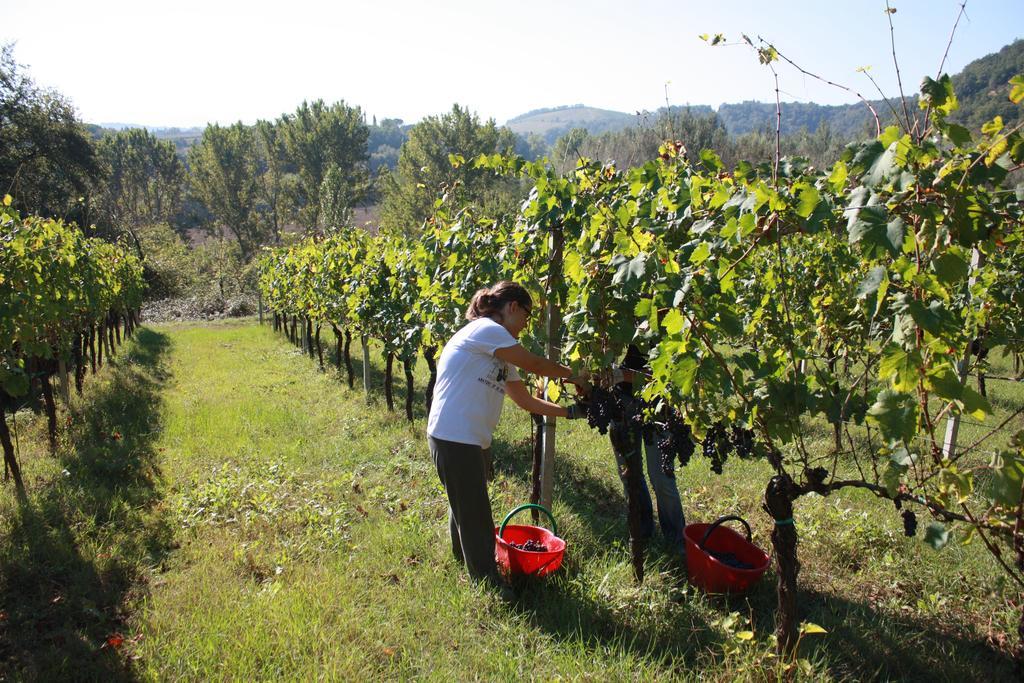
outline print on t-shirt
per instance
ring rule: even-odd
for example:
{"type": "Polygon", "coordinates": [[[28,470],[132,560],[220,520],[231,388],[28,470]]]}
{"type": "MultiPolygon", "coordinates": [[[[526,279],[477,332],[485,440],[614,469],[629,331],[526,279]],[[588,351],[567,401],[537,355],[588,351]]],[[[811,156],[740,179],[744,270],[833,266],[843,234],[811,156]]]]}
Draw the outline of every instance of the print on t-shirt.
{"type": "Polygon", "coordinates": [[[477,377],[478,381],[484,384],[495,391],[505,394],[505,385],[508,375],[508,369],[507,364],[503,361],[496,359],[492,361],[487,377],[477,377]]]}

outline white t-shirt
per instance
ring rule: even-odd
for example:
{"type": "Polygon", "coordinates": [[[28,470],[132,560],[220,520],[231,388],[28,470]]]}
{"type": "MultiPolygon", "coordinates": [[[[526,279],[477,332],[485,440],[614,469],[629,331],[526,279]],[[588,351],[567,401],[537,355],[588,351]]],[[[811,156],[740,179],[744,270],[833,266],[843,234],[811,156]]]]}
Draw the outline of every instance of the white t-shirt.
{"type": "Polygon", "coordinates": [[[428,434],[437,439],[489,447],[502,410],[506,381],[519,381],[520,377],[515,367],[495,357],[495,350],[516,345],[517,341],[503,326],[489,318],[480,318],[470,322],[458,331],[446,344],[440,356],[427,429],[428,434]]]}

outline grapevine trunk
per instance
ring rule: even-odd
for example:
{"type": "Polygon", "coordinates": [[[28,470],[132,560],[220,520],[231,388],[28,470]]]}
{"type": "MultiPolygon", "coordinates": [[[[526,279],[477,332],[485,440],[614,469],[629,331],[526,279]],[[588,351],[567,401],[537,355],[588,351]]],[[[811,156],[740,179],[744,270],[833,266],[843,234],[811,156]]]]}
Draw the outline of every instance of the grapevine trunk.
{"type": "Polygon", "coordinates": [[[84,341],[82,333],[78,333],[74,336],[73,347],[73,358],[75,366],[75,381],[76,393],[81,396],[83,389],[84,374],[85,370],[83,362],[83,345],[84,341]]]}
{"type": "Polygon", "coordinates": [[[0,444],[2,444],[5,466],[6,470],[9,471],[14,481],[16,489],[21,497],[25,497],[25,490],[19,466],[15,456],[14,448],[11,440],[10,433],[6,421],[6,413],[2,405],[0,405],[0,444]]]}
{"type": "Polygon", "coordinates": [[[610,424],[609,433],[613,448],[618,456],[618,460],[625,463],[623,474],[626,484],[628,511],[628,525],[630,537],[630,548],[635,577],[638,584],[644,581],[644,564],[646,540],[643,536],[641,513],[641,498],[643,469],[641,453],[641,445],[638,432],[617,421],[610,424]]]}
{"type": "Polygon", "coordinates": [[[315,330],[315,342],[320,371],[324,371],[323,348],[321,342],[321,325],[318,323],[315,330]]]}
{"type": "Polygon", "coordinates": [[[429,369],[429,377],[425,392],[425,403],[428,415],[431,408],[434,388],[437,374],[435,357],[436,351],[436,347],[431,346],[423,348],[423,355],[429,369]]]}
{"type": "Polygon", "coordinates": [[[115,347],[115,333],[114,329],[117,325],[112,323],[113,324],[108,324],[108,359],[112,359],[114,355],[115,347]]]}
{"type": "Polygon", "coordinates": [[[795,648],[798,640],[798,628],[799,620],[797,600],[797,579],[800,567],[797,557],[797,535],[793,518],[793,509],[792,502],[795,497],[795,485],[788,475],[776,475],[769,481],[764,498],[764,508],[775,522],[771,536],[777,567],[778,582],[777,587],[778,600],[776,633],[777,639],[777,650],[780,655],[790,655],[795,648]]]}
{"type": "Polygon", "coordinates": [[[350,389],[354,389],[354,382],[355,376],[350,354],[350,350],[352,338],[350,330],[345,330],[345,340],[343,352],[345,365],[348,379],[348,385],[350,389]]]}
{"type": "Polygon", "coordinates": [[[334,363],[340,372],[342,365],[342,336],[340,331],[337,326],[332,324],[332,329],[334,333],[336,342],[335,343],[335,358],[334,363]]]}
{"type": "Polygon", "coordinates": [[[51,454],[56,453],[57,443],[57,422],[56,409],[51,382],[51,377],[49,373],[40,379],[44,401],[45,409],[47,416],[49,449],[51,454]]]}
{"type": "Polygon", "coordinates": [[[392,412],[394,411],[393,389],[392,388],[393,374],[394,352],[388,351],[386,355],[384,386],[387,409],[392,412]]]}
{"type": "Polygon", "coordinates": [[[96,328],[97,338],[97,364],[99,368],[103,367],[104,352],[105,344],[105,335],[104,326],[101,322],[96,328]]]}
{"type": "MultiPolygon", "coordinates": [[[[413,420],[413,414],[412,410],[414,391],[414,379],[412,367],[412,363],[408,355],[403,360],[403,365],[406,383],[406,388],[405,409],[407,418],[411,423],[413,420]]],[[[412,359],[416,358],[413,354],[412,359]]]]}
{"type": "Polygon", "coordinates": [[[95,341],[96,330],[95,325],[90,325],[87,335],[88,335],[87,341],[88,341],[91,369],[92,374],[95,375],[97,368],[97,355],[95,341]]]}

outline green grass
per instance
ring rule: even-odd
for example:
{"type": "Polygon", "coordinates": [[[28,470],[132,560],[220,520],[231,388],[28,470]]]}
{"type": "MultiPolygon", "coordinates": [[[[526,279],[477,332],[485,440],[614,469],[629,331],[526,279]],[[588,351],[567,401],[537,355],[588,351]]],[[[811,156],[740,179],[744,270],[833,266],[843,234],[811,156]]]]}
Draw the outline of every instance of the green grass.
{"type": "MultiPolygon", "coordinates": [[[[570,549],[563,570],[543,581],[522,585],[519,602],[506,606],[494,593],[470,583],[450,556],[444,497],[426,449],[422,405],[412,426],[402,415],[403,386],[396,386],[397,413],[388,414],[378,385],[370,407],[329,368],[325,373],[277,334],[248,322],[149,327],[73,403],[57,459],[45,454],[44,422],[25,411],[18,415],[19,445],[31,503],[21,508],[8,485],[0,496],[0,679],[432,679],[759,680],[781,678],[783,666],[773,658],[774,576],[770,573],[747,597],[709,597],[689,587],[658,544],[650,550],[646,583],[634,585],[626,547],[625,504],[608,441],[579,424],[560,422],[554,512],[570,549]],[[119,648],[101,646],[115,632],[126,638],[119,648]]],[[[804,639],[797,678],[836,679],[1010,680],[1017,619],[1016,592],[1002,582],[995,562],[977,542],[933,551],[918,540],[905,538],[893,507],[854,491],[826,497],[808,496],[797,502],[802,615],[830,632],[804,639]]],[[[754,527],[755,542],[767,549],[770,522],[758,505],[770,472],[765,463],[730,461],[719,478],[699,457],[678,475],[688,521],[705,521],[730,512],[744,515],[754,527]]],[[[509,404],[494,442],[497,475],[490,492],[496,517],[529,498],[530,418],[509,404]]],[[[990,393],[1006,396],[1005,383],[989,382],[990,393]]],[[[374,380],[381,382],[379,354],[373,353],[374,380]]]]}

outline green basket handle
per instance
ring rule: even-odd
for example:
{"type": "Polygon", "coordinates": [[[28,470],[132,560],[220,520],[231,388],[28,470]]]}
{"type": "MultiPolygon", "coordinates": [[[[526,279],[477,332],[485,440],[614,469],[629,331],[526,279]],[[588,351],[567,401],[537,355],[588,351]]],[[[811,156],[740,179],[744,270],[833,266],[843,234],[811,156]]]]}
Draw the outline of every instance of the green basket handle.
{"type": "Polygon", "coordinates": [[[526,503],[515,508],[506,515],[499,528],[498,537],[503,539],[503,534],[506,527],[511,518],[516,514],[524,510],[531,509],[536,509],[541,511],[546,514],[551,523],[551,531],[553,535],[557,536],[557,526],[554,518],[551,512],[543,506],[531,503],[526,503]]]}

